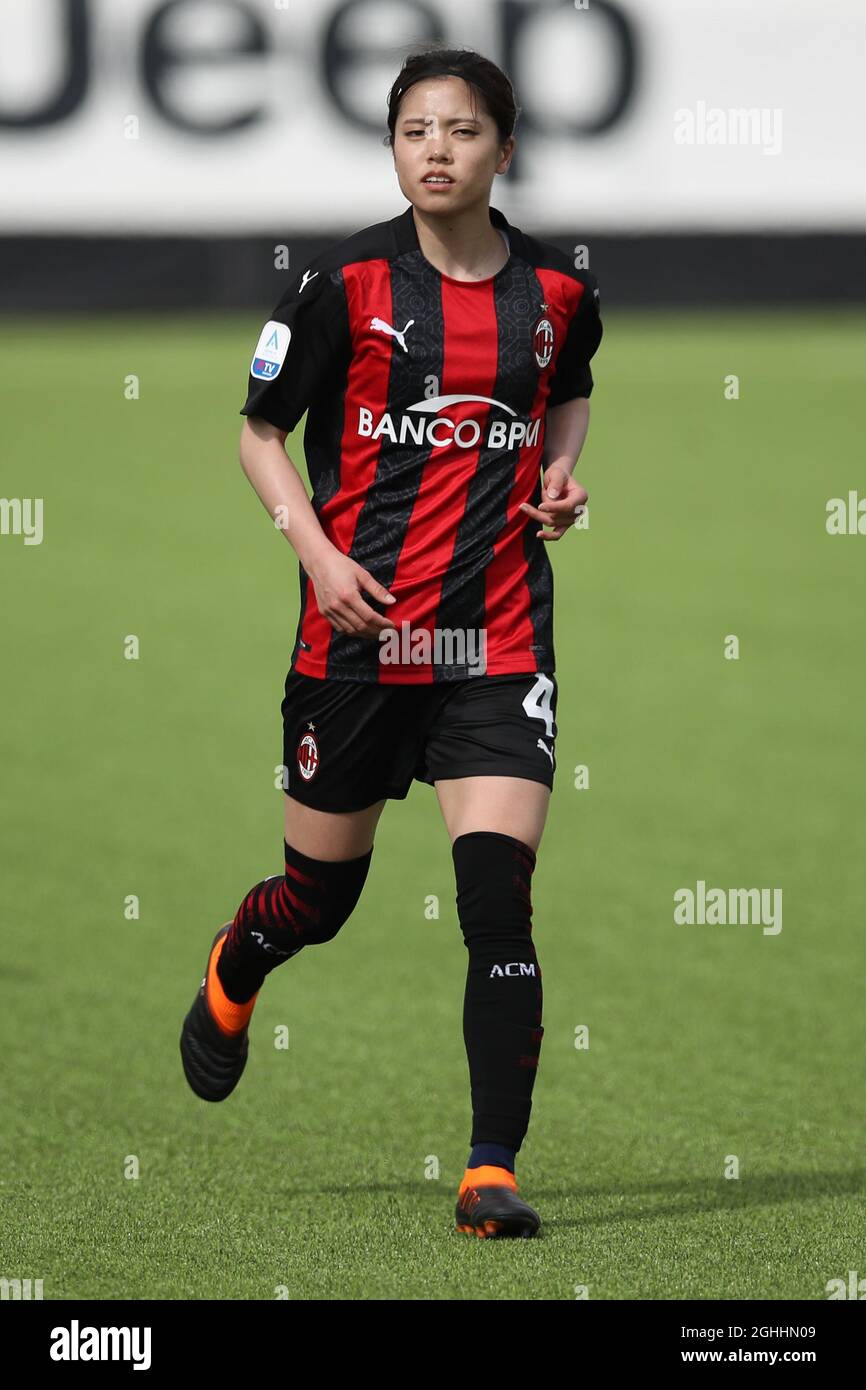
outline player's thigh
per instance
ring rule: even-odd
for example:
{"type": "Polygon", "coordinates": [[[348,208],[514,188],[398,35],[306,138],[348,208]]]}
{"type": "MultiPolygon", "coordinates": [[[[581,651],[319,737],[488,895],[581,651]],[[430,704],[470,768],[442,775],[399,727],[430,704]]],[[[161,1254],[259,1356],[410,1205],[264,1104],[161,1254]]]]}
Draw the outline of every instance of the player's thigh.
{"type": "Polygon", "coordinates": [[[439,779],[434,783],[440,808],[452,844],[459,835],[479,830],[494,831],[519,839],[536,851],[542,836],[550,799],[550,789],[543,783],[525,778],[505,776],[470,776],[462,778],[439,779]]]}
{"type": "Polygon", "coordinates": [[[338,861],[360,857],[372,847],[379,818],[386,803],[384,799],[358,811],[341,813],[320,811],[305,805],[288,794],[284,794],[284,836],[286,841],[302,854],[312,858],[327,861],[338,861]]]}

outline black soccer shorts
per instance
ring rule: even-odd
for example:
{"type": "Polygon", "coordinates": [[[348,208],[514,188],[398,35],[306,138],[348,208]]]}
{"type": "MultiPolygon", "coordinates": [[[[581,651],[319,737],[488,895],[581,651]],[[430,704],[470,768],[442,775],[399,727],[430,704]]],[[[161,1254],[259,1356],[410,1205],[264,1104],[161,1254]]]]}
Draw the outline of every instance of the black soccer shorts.
{"type": "Polygon", "coordinates": [[[290,669],[283,698],[283,763],[288,775],[284,790],[303,804],[327,812],[355,812],[383,799],[405,799],[414,779],[425,782],[476,775],[514,776],[540,782],[552,789],[555,764],[557,685],[554,674],[483,675],[425,685],[391,684],[314,678],[290,669]]]}

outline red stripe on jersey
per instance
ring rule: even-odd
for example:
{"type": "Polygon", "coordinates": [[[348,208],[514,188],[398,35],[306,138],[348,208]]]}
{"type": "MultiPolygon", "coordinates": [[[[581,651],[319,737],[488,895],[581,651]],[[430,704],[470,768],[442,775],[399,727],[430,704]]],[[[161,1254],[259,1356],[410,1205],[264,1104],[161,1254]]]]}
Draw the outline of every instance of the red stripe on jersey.
{"type": "Polygon", "coordinates": [[[578,310],[585,290],[584,284],[552,269],[536,268],[535,272],[543,288],[545,301],[548,305],[546,315],[550,320],[554,330],[556,348],[550,368],[545,374],[545,399],[548,394],[560,352],[564,344],[571,321],[578,310]]]}
{"type": "MultiPolygon", "coordinates": [[[[486,673],[493,675],[506,673],[514,669],[514,651],[529,651],[535,639],[531,616],[532,599],[527,581],[528,573],[524,536],[527,525],[531,526],[533,538],[538,545],[549,544],[534,534],[543,524],[519,510],[519,503],[532,499],[543,458],[544,435],[540,434],[537,444],[520,447],[513,485],[508,498],[505,526],[494,544],[494,553],[486,572],[486,619],[488,660],[486,673]]],[[[556,351],[550,370],[540,375],[530,414],[533,419],[543,411],[557,357],[565,341],[569,323],[580,301],[583,285],[554,270],[535,268],[547,307],[543,312],[553,326],[556,351]]]]}
{"type": "MultiPolygon", "coordinates": [[[[410,636],[425,628],[433,638],[442,585],[453,558],[460,522],[465,511],[470,483],[479,461],[479,448],[462,448],[451,443],[432,449],[424,468],[394,576],[393,587],[398,598],[391,615],[399,630],[403,621],[410,624],[410,636]]],[[[493,397],[497,373],[498,330],[493,285],[463,285],[444,278],[440,281],[443,328],[442,374],[437,394],[444,396],[465,392],[467,379],[482,383],[477,393],[493,397]]],[[[433,683],[433,667],[394,665],[383,667],[384,683],[396,683],[411,674],[414,683],[433,683]]],[[[479,403],[470,401],[448,405],[447,415],[457,429],[463,421],[479,418],[479,403]]]]}
{"type": "MultiPolygon", "coordinates": [[[[341,553],[350,555],[358,518],[368,489],[375,478],[378,460],[377,451],[365,446],[357,430],[357,402],[362,401],[377,415],[387,410],[390,369],[390,352],[360,354],[356,350],[360,333],[369,329],[369,320],[361,315],[364,298],[375,301],[390,322],[392,305],[389,262],[381,258],[343,266],[343,276],[353,348],[344,401],[344,423],[340,457],[340,485],[337,491],[320,509],[319,520],[324,532],[341,553]]],[[[327,674],[327,660],[334,629],[319,610],[313,585],[309,581],[301,631],[301,638],[312,646],[315,656],[301,648],[295,666],[300,672],[324,679],[327,674]]],[[[392,609],[399,605],[386,605],[392,609]]]]}

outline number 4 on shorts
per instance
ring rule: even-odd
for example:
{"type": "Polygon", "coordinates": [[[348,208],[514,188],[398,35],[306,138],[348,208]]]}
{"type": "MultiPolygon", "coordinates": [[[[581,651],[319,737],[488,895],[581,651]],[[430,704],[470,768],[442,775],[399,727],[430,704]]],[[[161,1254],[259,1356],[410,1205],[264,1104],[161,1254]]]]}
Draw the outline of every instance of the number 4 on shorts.
{"type": "Polygon", "coordinates": [[[553,738],[553,715],[551,709],[551,700],[554,687],[551,678],[543,674],[539,674],[531,688],[522,702],[522,706],[528,716],[543,719],[545,724],[547,738],[553,738]]]}

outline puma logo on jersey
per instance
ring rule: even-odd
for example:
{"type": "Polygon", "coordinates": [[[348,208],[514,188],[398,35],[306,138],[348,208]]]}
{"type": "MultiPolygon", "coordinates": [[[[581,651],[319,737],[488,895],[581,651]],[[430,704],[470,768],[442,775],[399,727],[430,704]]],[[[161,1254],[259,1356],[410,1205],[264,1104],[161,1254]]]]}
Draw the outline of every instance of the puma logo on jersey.
{"type": "Polygon", "coordinates": [[[313,272],[305,271],[298,292],[300,294],[311,279],[316,277],[320,272],[313,272]]]}
{"type": "Polygon", "coordinates": [[[553,767],[554,761],[552,750],[548,747],[541,738],[538,738],[537,743],[537,747],[543,749],[548,755],[550,759],[552,768],[553,767]]]}
{"type": "Polygon", "coordinates": [[[378,317],[374,317],[371,321],[370,327],[383,332],[387,335],[392,336],[398,341],[405,352],[408,352],[404,336],[410,327],[414,324],[414,320],[409,320],[402,331],[399,331],[382,319],[378,317]]]}

